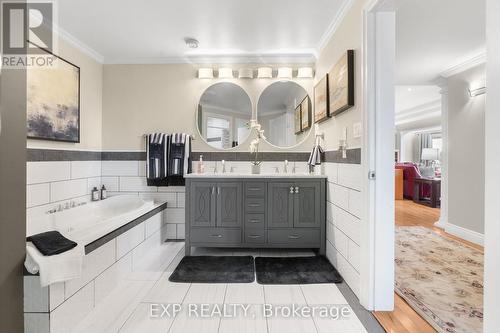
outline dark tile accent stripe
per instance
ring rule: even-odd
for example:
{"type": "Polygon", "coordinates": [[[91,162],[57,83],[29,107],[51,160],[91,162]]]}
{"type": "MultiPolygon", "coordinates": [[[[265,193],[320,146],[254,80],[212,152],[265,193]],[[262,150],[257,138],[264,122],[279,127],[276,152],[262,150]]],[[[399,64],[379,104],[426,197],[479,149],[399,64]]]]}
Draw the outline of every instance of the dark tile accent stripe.
{"type": "Polygon", "coordinates": [[[124,151],[111,152],[109,151],[103,151],[101,154],[101,159],[105,161],[115,160],[128,161],[142,160],[146,160],[146,152],[134,152],[128,151],[130,152],[124,151]]]}
{"type": "MultiPolygon", "coordinates": [[[[146,160],[146,152],[135,151],[105,151],[101,152],[95,151],[56,150],[49,149],[28,149],[27,157],[27,161],[31,162],[40,161],[100,161],[98,160],[109,161],[113,160],[122,161],[127,161],[146,160]]],[[[193,152],[191,156],[193,161],[197,161],[202,154],[205,161],[218,161],[222,160],[231,161],[252,161],[255,157],[249,152],[222,152],[193,152]]],[[[304,162],[308,160],[310,152],[263,152],[259,154],[259,159],[263,161],[282,161],[287,160],[291,161],[304,162]]]]}
{"type": "Polygon", "coordinates": [[[167,203],[163,203],[163,204],[128,223],[94,241],[90,243],[85,246],[85,253],[86,255],[90,253],[115,238],[136,226],[142,223],[151,217],[164,210],[167,208],[167,203]]]}
{"type": "Polygon", "coordinates": [[[40,161],[97,161],[101,160],[101,152],[97,151],[87,151],[65,150],[43,149],[35,149],[31,148],[27,150],[27,161],[31,162],[40,161]]]}
{"type": "Polygon", "coordinates": [[[385,331],[371,312],[365,309],[360,303],[357,297],[345,282],[340,283],[336,285],[339,289],[342,294],[345,298],[355,314],[366,329],[368,333],[385,333],[385,331]]]}
{"type": "Polygon", "coordinates": [[[342,154],[339,150],[333,151],[325,151],[324,155],[322,159],[323,162],[339,163],[352,164],[361,164],[361,148],[356,148],[352,149],[348,149],[347,152],[347,158],[342,158],[342,154]]]}

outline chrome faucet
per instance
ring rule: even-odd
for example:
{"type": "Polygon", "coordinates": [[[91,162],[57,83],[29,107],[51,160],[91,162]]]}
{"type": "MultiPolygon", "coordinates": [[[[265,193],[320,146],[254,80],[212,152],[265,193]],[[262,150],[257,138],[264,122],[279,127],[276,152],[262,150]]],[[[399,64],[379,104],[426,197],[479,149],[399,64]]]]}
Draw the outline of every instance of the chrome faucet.
{"type": "Polygon", "coordinates": [[[288,173],[288,160],[285,160],[284,163],[284,167],[283,171],[284,173],[288,173]]]}
{"type": "Polygon", "coordinates": [[[222,173],[226,173],[226,171],[225,160],[221,160],[222,168],[222,173]]]}

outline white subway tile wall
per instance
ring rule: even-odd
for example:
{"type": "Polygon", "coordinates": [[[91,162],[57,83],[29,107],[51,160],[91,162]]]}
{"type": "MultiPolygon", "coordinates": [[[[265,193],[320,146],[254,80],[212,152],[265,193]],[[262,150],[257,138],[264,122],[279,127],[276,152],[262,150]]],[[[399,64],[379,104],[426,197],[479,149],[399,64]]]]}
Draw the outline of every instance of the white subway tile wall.
{"type": "Polygon", "coordinates": [[[362,166],[358,164],[349,164],[325,163],[325,173],[328,177],[327,190],[327,257],[339,271],[355,294],[359,296],[359,285],[360,225],[361,211],[363,206],[361,188],[362,190],[362,166]]]}

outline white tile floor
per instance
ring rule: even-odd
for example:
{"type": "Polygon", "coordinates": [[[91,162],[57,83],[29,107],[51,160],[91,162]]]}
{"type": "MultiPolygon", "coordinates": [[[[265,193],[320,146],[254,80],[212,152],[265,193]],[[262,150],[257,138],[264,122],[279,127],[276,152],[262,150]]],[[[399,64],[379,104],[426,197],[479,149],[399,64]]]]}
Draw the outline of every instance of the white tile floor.
{"type": "MultiPolygon", "coordinates": [[[[145,279],[138,279],[136,274],[132,280],[125,280],[76,327],[74,331],[81,332],[106,333],[110,332],[165,333],[280,333],[292,333],[296,332],[313,333],[317,332],[366,333],[366,330],[351,309],[335,284],[305,285],[260,285],[255,282],[247,284],[220,284],[172,283],[167,280],[183,256],[184,251],[181,247],[179,252],[163,273],[151,271],[141,275],[145,279]],[[346,309],[350,313],[344,318],[336,320],[329,318],[323,319],[319,316],[304,318],[264,317],[263,304],[272,304],[274,308],[281,305],[291,306],[292,304],[312,306],[328,305],[346,309]],[[222,307],[224,303],[233,315],[232,304],[242,304],[249,307],[245,316],[242,308],[237,309],[238,316],[217,316],[209,318],[197,318],[189,314],[189,304],[206,304],[212,309],[216,306],[222,307]],[[159,306],[156,304],[181,304],[182,310],[174,317],[153,318],[150,310],[159,306]]],[[[235,255],[288,256],[313,255],[308,251],[256,250],[228,249],[215,249],[195,248],[192,255],[235,255]]]]}

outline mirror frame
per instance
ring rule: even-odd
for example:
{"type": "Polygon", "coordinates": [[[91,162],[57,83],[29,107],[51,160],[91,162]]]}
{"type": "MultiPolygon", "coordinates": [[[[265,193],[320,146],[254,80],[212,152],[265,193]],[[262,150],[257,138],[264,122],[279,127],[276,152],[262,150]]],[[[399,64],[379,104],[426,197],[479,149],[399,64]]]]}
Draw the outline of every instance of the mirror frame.
{"type": "Polygon", "coordinates": [[[311,126],[309,130],[301,141],[293,145],[284,147],[276,145],[271,142],[267,139],[266,133],[263,134],[266,136],[265,142],[274,148],[286,150],[293,149],[305,143],[309,138],[311,134],[314,130],[314,102],[306,88],[304,86],[293,80],[280,80],[272,82],[264,87],[260,93],[255,108],[255,118],[258,124],[259,122],[259,103],[264,92],[271,86],[276,83],[280,83],[290,82],[295,84],[301,87],[306,93],[310,101],[311,113],[311,126]]]}
{"type": "Polygon", "coordinates": [[[218,148],[211,145],[209,143],[206,139],[202,134],[200,129],[198,125],[199,121],[199,114],[198,109],[202,97],[209,88],[222,83],[227,83],[232,84],[238,87],[245,93],[249,100],[250,104],[251,113],[250,118],[248,122],[255,120],[254,117],[255,112],[254,108],[254,104],[250,96],[246,90],[239,84],[235,82],[229,81],[218,81],[209,85],[203,90],[199,96],[198,101],[196,105],[195,116],[195,124],[196,130],[199,136],[207,146],[218,151],[222,152],[227,151],[234,150],[242,146],[246,142],[248,141],[251,136],[251,133],[240,143],[237,146],[228,148],[218,148]]]}

